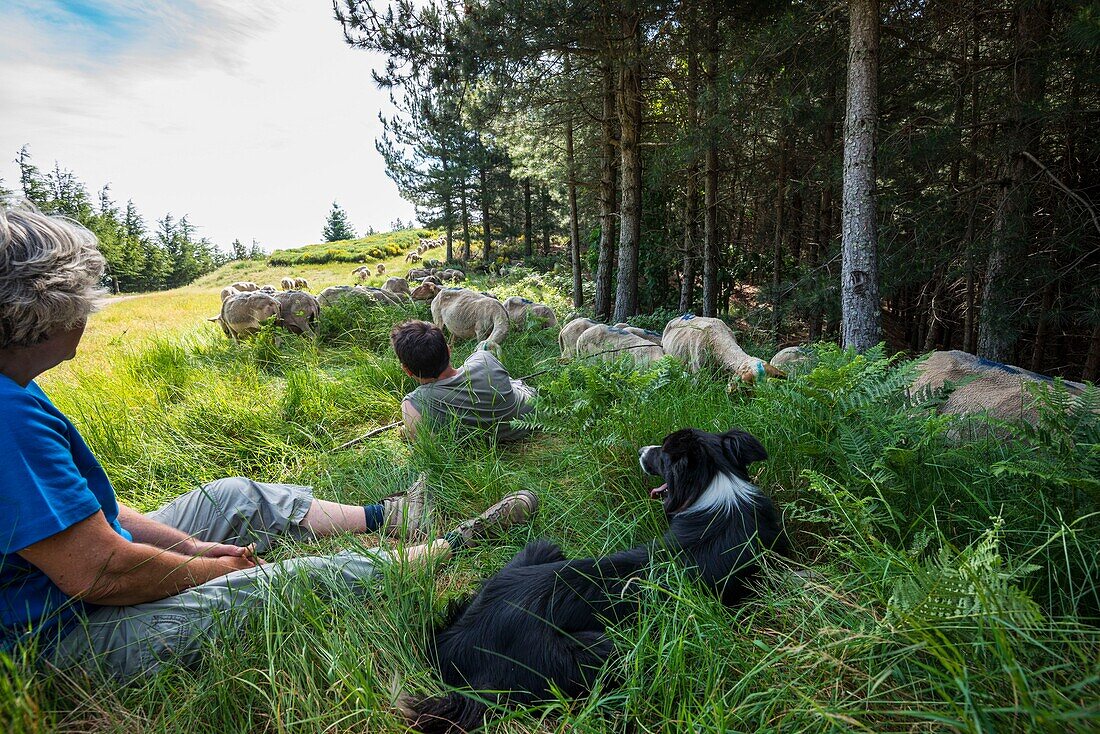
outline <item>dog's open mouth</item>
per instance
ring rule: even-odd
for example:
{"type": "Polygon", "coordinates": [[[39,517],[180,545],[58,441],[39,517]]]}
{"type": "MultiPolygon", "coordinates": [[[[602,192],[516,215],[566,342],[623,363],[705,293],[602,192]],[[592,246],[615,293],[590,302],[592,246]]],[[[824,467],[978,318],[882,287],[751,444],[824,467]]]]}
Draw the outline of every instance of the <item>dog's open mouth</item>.
{"type": "Polygon", "coordinates": [[[667,482],[655,488],[650,491],[650,495],[651,499],[658,500],[663,499],[668,491],[668,487],[667,482]]]}

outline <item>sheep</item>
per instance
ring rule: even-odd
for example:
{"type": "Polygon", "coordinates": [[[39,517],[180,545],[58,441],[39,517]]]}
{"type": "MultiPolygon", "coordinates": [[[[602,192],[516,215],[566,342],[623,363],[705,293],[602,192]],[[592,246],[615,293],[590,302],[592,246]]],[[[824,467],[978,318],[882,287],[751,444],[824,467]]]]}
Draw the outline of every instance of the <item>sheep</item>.
{"type": "Polygon", "coordinates": [[[408,252],[405,258],[405,262],[410,263],[416,263],[421,261],[421,256],[419,252],[408,252]]]}
{"type": "Polygon", "coordinates": [[[410,291],[408,283],[404,278],[394,276],[387,279],[383,285],[382,289],[396,295],[409,295],[410,291]]]}
{"type": "Polygon", "coordinates": [[[413,268],[415,269],[410,269],[406,275],[406,278],[411,281],[418,281],[433,274],[430,269],[424,268],[413,268]]]}
{"type": "Polygon", "coordinates": [[[306,278],[294,278],[294,284],[295,290],[300,290],[304,291],[309,290],[309,284],[306,278]]]}
{"type": "Polygon", "coordinates": [[[528,299],[516,295],[505,300],[503,304],[512,322],[518,326],[522,326],[532,323],[538,328],[557,327],[557,319],[552,309],[545,305],[536,303],[528,299]]]}
{"type": "Polygon", "coordinates": [[[278,303],[279,311],[276,323],[294,334],[307,335],[312,335],[315,322],[320,313],[320,305],[318,299],[311,295],[297,290],[280,292],[273,297],[278,303]]]}
{"type": "Polygon", "coordinates": [[[561,330],[559,334],[558,341],[562,358],[568,358],[574,355],[576,351],[577,341],[583,332],[592,327],[597,325],[597,322],[582,317],[573,320],[567,323],[561,330]]]}
{"type": "Polygon", "coordinates": [[[391,305],[402,306],[408,303],[409,294],[400,294],[384,288],[377,288],[369,287],[359,289],[366,291],[369,296],[382,305],[391,305]]]}
{"type": "Polygon", "coordinates": [[[433,321],[438,327],[447,329],[453,338],[487,340],[499,345],[507,335],[509,330],[508,314],[499,302],[469,290],[458,288],[451,288],[440,291],[432,301],[431,306],[433,321]]]}
{"type": "Polygon", "coordinates": [[[578,337],[576,345],[576,354],[580,356],[589,355],[593,356],[597,355],[606,360],[614,360],[626,356],[640,366],[645,366],[662,358],[666,354],[661,347],[635,334],[602,324],[596,324],[586,330],[578,337]]]}
{"type": "Polygon", "coordinates": [[[765,376],[785,378],[785,374],[770,364],[746,353],[739,345],[733,332],[728,325],[718,319],[685,314],[670,321],[665,327],[662,338],[662,344],[667,353],[677,357],[686,362],[690,371],[697,372],[706,364],[713,364],[722,369],[731,372],[745,382],[750,384],[765,376]]]}
{"type": "Polygon", "coordinates": [[[386,272],[386,267],[384,263],[378,263],[376,267],[376,275],[384,275],[386,272]]]}
{"type": "Polygon", "coordinates": [[[277,290],[274,286],[269,284],[262,285],[257,290],[271,295],[277,292],[277,290]]]}
{"type": "Polygon", "coordinates": [[[412,290],[410,295],[413,301],[431,301],[440,292],[441,288],[436,284],[429,282],[425,282],[412,290]]]}
{"type": "Polygon", "coordinates": [[[624,322],[616,323],[614,328],[618,328],[641,337],[661,347],[661,334],[655,331],[632,326],[624,322]]]}
{"type": "MultiPolygon", "coordinates": [[[[1025,383],[1051,384],[1051,378],[1013,366],[987,360],[959,350],[931,352],[917,367],[917,376],[910,389],[910,395],[917,396],[941,388],[948,382],[954,383],[967,382],[953,390],[939,409],[944,413],[963,416],[985,413],[1002,420],[1022,420],[1035,423],[1039,415],[1025,387],[1025,383]]],[[[1080,383],[1064,381],[1071,395],[1079,395],[1086,387],[1080,383]]]]}
{"type": "Polygon", "coordinates": [[[259,286],[254,282],[250,281],[234,282],[230,287],[234,288],[240,292],[251,292],[259,290],[259,286]]]}
{"type": "Polygon", "coordinates": [[[358,273],[358,278],[360,281],[364,281],[368,280],[371,276],[370,269],[361,269],[358,273]]]}
{"type": "Polygon", "coordinates": [[[295,281],[293,278],[285,277],[281,279],[280,283],[282,291],[290,291],[295,289],[295,281]]]}
{"type": "Polygon", "coordinates": [[[461,270],[448,268],[448,269],[443,270],[439,277],[444,282],[456,283],[465,280],[465,275],[461,270]]]}
{"type": "Polygon", "coordinates": [[[420,283],[431,283],[438,286],[442,286],[443,282],[438,276],[434,275],[429,275],[420,279],[420,283]]]}
{"type": "Polygon", "coordinates": [[[266,293],[246,291],[231,295],[223,301],[220,314],[207,320],[219,324],[226,335],[235,340],[246,338],[258,332],[264,322],[273,317],[277,317],[280,309],[278,300],[266,293]]]}
{"type": "Polygon", "coordinates": [[[232,286],[227,286],[221,290],[221,301],[224,302],[228,298],[241,292],[241,291],[237,289],[232,286]]]}
{"type": "Polygon", "coordinates": [[[800,367],[813,360],[813,354],[800,346],[791,346],[783,349],[776,353],[769,362],[773,367],[790,369],[800,367]]]}

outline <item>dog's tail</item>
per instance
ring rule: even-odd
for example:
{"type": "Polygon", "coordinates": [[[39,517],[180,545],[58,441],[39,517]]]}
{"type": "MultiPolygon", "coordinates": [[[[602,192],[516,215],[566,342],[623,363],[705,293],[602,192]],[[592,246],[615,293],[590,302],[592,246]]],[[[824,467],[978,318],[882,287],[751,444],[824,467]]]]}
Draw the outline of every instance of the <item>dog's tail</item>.
{"type": "Polygon", "coordinates": [[[427,734],[464,734],[478,729],[482,726],[488,706],[483,702],[458,692],[452,692],[442,696],[403,702],[401,709],[412,729],[427,734]]]}

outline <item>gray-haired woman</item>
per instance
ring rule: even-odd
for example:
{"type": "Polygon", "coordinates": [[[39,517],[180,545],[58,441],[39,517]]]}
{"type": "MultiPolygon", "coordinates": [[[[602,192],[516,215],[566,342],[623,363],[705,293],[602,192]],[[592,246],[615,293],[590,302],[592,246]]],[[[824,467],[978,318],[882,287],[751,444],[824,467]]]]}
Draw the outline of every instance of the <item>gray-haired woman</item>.
{"type": "MultiPolygon", "coordinates": [[[[213,482],[146,516],[118,501],[104,471],[76,429],[33,381],[41,374],[75,356],[88,319],[100,300],[104,261],[93,233],[71,220],[0,203],[0,508],[0,649],[12,647],[31,634],[38,636],[49,658],[58,664],[97,668],[121,680],[155,669],[169,659],[186,664],[198,661],[202,641],[234,627],[215,625],[217,619],[239,620],[271,594],[273,584],[291,569],[363,589],[378,563],[391,560],[391,553],[379,550],[303,558],[267,565],[258,557],[276,537],[307,538],[345,532],[383,531],[395,535],[418,534],[427,516],[426,484],[420,479],[408,492],[365,507],[315,499],[309,486],[257,482],[238,477],[213,482]]],[[[538,507],[533,493],[514,494],[434,542],[405,549],[404,559],[446,559],[457,548],[517,522],[526,522],[538,507]]]]}

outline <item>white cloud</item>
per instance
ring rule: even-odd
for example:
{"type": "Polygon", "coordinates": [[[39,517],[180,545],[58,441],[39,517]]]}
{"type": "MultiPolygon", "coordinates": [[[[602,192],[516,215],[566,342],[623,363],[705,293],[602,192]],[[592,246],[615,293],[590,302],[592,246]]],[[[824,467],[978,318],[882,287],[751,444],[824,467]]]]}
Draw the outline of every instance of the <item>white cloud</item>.
{"type": "Polygon", "coordinates": [[[379,59],[346,46],[326,0],[277,3],[177,2],[115,2],[65,4],[85,10],[84,20],[69,18],[52,3],[37,16],[26,13],[26,3],[6,6],[0,20],[20,41],[0,51],[0,89],[5,122],[0,128],[0,174],[10,188],[18,177],[12,158],[25,142],[41,168],[50,168],[55,159],[94,189],[109,180],[116,199],[132,198],[149,221],[169,212],[189,215],[201,234],[225,246],[237,236],[247,243],[254,237],[270,249],[316,241],[333,198],[346,208],[356,228],[385,228],[394,218],[410,219],[414,207],[400,198],[372,144],[380,131],[378,111],[389,106],[387,94],[374,87],[369,70],[379,59]]]}

